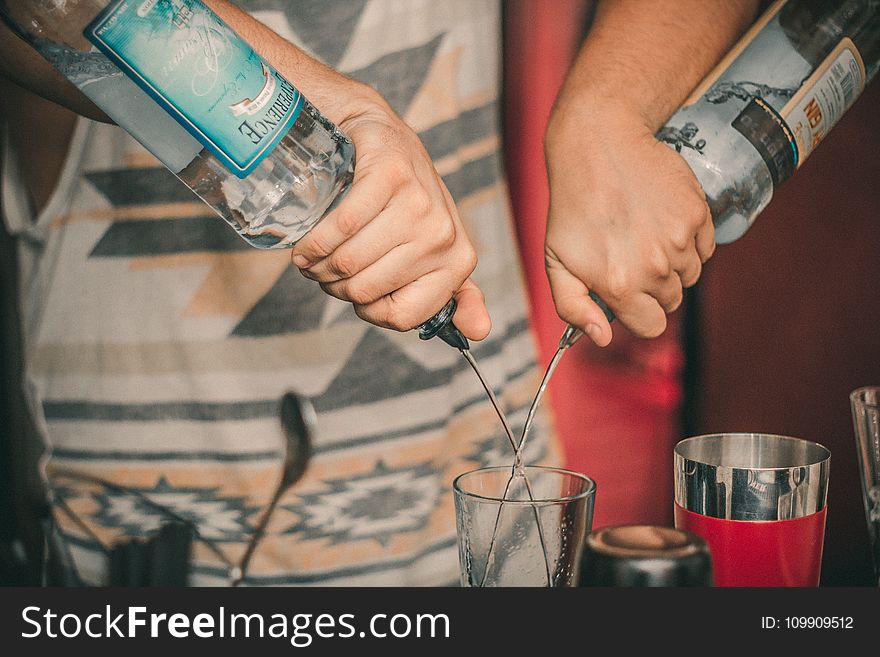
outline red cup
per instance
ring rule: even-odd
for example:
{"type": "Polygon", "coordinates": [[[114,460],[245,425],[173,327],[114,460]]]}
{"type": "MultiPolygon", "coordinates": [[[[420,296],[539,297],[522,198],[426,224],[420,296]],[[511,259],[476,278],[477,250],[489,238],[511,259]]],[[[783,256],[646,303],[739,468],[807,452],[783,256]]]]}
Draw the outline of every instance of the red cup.
{"type": "Polygon", "coordinates": [[[830,452],[823,446],[796,438],[763,434],[717,434],[685,439],[675,446],[675,526],[701,536],[708,544],[713,559],[716,586],[819,586],[825,523],[830,452]]]}

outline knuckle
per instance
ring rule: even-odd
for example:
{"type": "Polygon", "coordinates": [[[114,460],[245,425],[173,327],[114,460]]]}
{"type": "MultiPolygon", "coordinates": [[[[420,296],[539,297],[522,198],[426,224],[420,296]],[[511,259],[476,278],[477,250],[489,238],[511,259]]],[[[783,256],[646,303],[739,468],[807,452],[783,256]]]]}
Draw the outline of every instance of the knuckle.
{"type": "Polygon", "coordinates": [[[433,232],[433,236],[436,241],[437,246],[441,249],[446,250],[452,247],[456,240],[456,230],[450,218],[446,217],[445,220],[440,222],[440,223],[433,232]]]}
{"type": "Polygon", "coordinates": [[[710,230],[714,236],[714,227],[712,211],[707,202],[703,200],[701,203],[702,211],[702,215],[701,219],[700,226],[707,230],[710,230]]]}
{"type": "Polygon", "coordinates": [[[372,286],[364,282],[352,280],[346,287],[345,292],[347,297],[352,303],[360,305],[366,305],[375,301],[380,297],[372,286]]]}
{"type": "Polygon", "coordinates": [[[349,253],[336,251],[328,260],[328,269],[335,275],[341,278],[346,279],[355,275],[359,270],[354,256],[349,253]]]}
{"type": "Polygon", "coordinates": [[[670,233],[670,242],[675,249],[679,251],[684,251],[690,246],[694,238],[693,234],[689,226],[685,225],[679,225],[670,233]]]}
{"type": "Polygon", "coordinates": [[[418,219],[427,217],[431,212],[433,208],[433,204],[429,194],[419,185],[416,190],[411,193],[409,201],[411,206],[410,210],[414,218],[418,219]]]}
{"type": "Polygon", "coordinates": [[[354,303],[352,307],[353,307],[355,313],[360,319],[378,326],[388,328],[387,324],[382,313],[376,311],[372,308],[368,310],[367,307],[354,303]]]}
{"type": "Polygon", "coordinates": [[[411,330],[419,324],[420,320],[412,304],[396,302],[394,298],[390,296],[388,306],[384,318],[387,326],[392,329],[398,331],[403,332],[411,330]]]}
{"type": "Polygon", "coordinates": [[[686,288],[691,287],[697,283],[702,273],[702,263],[696,258],[696,262],[685,272],[681,278],[682,286],[686,288]]]}
{"type": "Polygon", "coordinates": [[[697,228],[705,224],[710,217],[709,209],[704,199],[694,194],[687,196],[683,203],[683,211],[687,224],[693,228],[697,228]]]}
{"type": "Polygon", "coordinates": [[[613,268],[609,273],[607,281],[607,300],[619,303],[625,300],[633,294],[634,288],[631,276],[627,270],[623,268],[613,268]]]}
{"type": "Polygon", "coordinates": [[[386,314],[384,319],[387,327],[397,331],[404,332],[410,330],[418,323],[410,317],[408,313],[397,307],[392,307],[386,314]]]}
{"type": "Polygon", "coordinates": [[[645,260],[647,268],[650,274],[658,278],[667,278],[671,273],[672,269],[668,256],[662,248],[655,244],[651,248],[645,260]]]}
{"type": "Polygon", "coordinates": [[[478,263],[478,257],[475,248],[468,242],[465,248],[465,251],[462,257],[462,267],[465,274],[465,278],[473,273],[478,263]]]}
{"type": "Polygon", "coordinates": [[[340,233],[349,237],[357,233],[361,225],[361,218],[356,213],[349,211],[341,212],[337,211],[337,215],[335,220],[336,226],[340,233]]]}
{"type": "Polygon", "coordinates": [[[410,323],[406,321],[399,315],[393,312],[386,320],[389,328],[401,332],[405,332],[411,329],[415,325],[410,325],[410,323]]]}
{"type": "Polygon", "coordinates": [[[329,295],[335,298],[345,301],[349,301],[345,293],[339,288],[338,284],[326,283],[319,283],[319,285],[324,292],[329,295]]]}
{"type": "Polygon", "coordinates": [[[329,237],[321,233],[313,233],[308,243],[304,245],[304,250],[315,259],[321,259],[330,255],[333,251],[333,245],[330,241],[329,237]]]}
{"type": "Polygon", "coordinates": [[[681,305],[683,301],[683,293],[681,289],[679,289],[671,300],[664,309],[668,313],[672,313],[676,311],[681,305]]]}
{"type": "Polygon", "coordinates": [[[708,249],[701,259],[701,262],[704,263],[711,259],[715,252],[717,245],[714,239],[714,233],[711,240],[707,240],[708,242],[708,249]]]}
{"type": "Polygon", "coordinates": [[[703,203],[703,199],[695,186],[689,184],[687,185],[680,185],[676,186],[677,193],[675,197],[676,205],[679,211],[685,215],[690,216],[701,212],[701,206],[703,203]]]}
{"type": "Polygon", "coordinates": [[[387,160],[384,166],[385,170],[384,174],[391,183],[398,187],[403,185],[412,179],[414,172],[411,164],[404,157],[392,157],[387,160]]]}

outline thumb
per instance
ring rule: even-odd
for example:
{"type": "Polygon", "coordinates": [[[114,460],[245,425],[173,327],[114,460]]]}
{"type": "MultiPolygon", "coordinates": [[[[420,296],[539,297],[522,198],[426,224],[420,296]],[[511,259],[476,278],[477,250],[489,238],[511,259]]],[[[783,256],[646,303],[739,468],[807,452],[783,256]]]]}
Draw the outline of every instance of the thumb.
{"type": "Polygon", "coordinates": [[[453,319],[456,326],[463,335],[469,339],[479,341],[488,336],[491,328],[491,320],[485,302],[483,293],[469,277],[454,295],[457,303],[457,308],[453,319]]]}
{"type": "Polygon", "coordinates": [[[550,284],[552,296],[559,316],[565,321],[581,330],[598,346],[602,347],[606,346],[611,342],[613,335],[611,327],[606,315],[600,307],[590,296],[588,287],[559,263],[549,263],[547,269],[548,279],[550,284]]]}

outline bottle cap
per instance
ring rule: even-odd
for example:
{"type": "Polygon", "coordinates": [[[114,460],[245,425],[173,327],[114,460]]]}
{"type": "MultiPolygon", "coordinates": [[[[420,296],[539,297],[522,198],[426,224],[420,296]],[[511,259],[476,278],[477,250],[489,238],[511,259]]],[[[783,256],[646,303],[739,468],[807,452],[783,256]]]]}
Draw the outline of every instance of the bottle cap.
{"type": "Polygon", "coordinates": [[[586,537],[579,586],[658,587],[709,586],[713,583],[711,556],[706,542],[693,533],[671,528],[643,525],[633,525],[603,528],[592,532],[586,537]]]}

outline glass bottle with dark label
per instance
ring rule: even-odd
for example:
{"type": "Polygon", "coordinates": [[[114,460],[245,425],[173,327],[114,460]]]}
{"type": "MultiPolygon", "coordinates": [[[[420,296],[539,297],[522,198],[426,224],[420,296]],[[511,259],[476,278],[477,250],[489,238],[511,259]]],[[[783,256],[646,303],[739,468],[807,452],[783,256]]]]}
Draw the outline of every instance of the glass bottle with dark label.
{"type": "Polygon", "coordinates": [[[777,0],[699,86],[656,136],[677,150],[689,164],[703,187],[714,219],[717,243],[730,243],[742,235],[772,198],[773,190],[791,176],[857,98],[880,65],[880,0],[777,0]]]}

